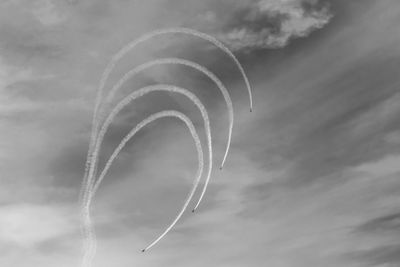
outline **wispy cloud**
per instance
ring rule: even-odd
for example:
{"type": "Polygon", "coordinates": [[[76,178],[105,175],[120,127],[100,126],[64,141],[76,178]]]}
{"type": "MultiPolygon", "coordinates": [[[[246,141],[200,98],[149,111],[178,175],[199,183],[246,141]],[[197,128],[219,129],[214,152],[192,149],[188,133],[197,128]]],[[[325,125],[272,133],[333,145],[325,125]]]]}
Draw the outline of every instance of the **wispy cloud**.
{"type": "Polygon", "coordinates": [[[23,204],[17,204],[13,205],[3,206],[0,211],[0,222],[1,228],[0,239],[4,242],[11,242],[19,246],[25,247],[34,246],[42,242],[52,239],[62,237],[63,235],[70,234],[77,230],[75,221],[77,219],[70,215],[77,214],[59,206],[58,206],[23,204]]]}
{"type": "MultiPolygon", "coordinates": [[[[330,20],[333,16],[328,4],[322,1],[296,0],[259,0],[255,1],[246,1],[241,5],[232,5],[234,9],[230,9],[228,4],[222,12],[231,12],[230,17],[226,19],[221,31],[217,35],[234,50],[250,50],[255,49],[278,48],[286,46],[291,39],[308,36],[312,31],[323,28],[330,20]]],[[[208,19],[214,22],[218,20],[219,14],[206,13],[208,19]]]]}

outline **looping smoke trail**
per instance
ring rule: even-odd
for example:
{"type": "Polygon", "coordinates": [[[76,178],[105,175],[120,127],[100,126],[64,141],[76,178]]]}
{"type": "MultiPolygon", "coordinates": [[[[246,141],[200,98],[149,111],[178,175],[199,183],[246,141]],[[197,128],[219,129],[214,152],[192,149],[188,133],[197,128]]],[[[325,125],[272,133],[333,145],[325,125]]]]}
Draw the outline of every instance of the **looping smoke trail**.
{"type": "Polygon", "coordinates": [[[103,74],[101,78],[100,84],[98,92],[98,101],[96,102],[95,115],[98,109],[101,104],[100,100],[101,101],[105,84],[109,76],[116,65],[126,54],[132,50],[138,45],[142,43],[160,35],[171,34],[184,34],[194,36],[202,39],[212,43],[219,48],[229,56],[234,62],[238,68],[245,82],[246,87],[248,91],[250,104],[250,112],[253,108],[252,93],[251,87],[246,74],[242,66],[234,54],[222,43],[218,40],[212,36],[202,32],[187,28],[180,27],[182,28],[170,28],[162,29],[150,32],[134,40],[125,46],[114,55],[110,61],[103,74]]]}
{"type": "MultiPolygon", "coordinates": [[[[131,42],[114,55],[107,66],[101,77],[97,93],[92,124],[92,129],[89,147],[88,154],[85,166],[85,171],[82,188],[88,188],[88,178],[87,180],[90,162],[94,158],[92,154],[97,136],[100,121],[98,118],[98,114],[103,96],[103,91],[108,78],[118,62],[121,59],[131,50],[137,45],[159,35],[179,33],[198,37],[212,43],[221,49],[230,56],[238,67],[244,79],[249,92],[250,102],[250,111],[252,108],[252,102],[251,89],[246,75],[240,63],[228,48],[218,40],[211,36],[201,32],[186,28],[167,28],[169,29],[158,30],[151,32],[140,37],[131,42]]],[[[80,196],[82,202],[88,201],[84,197],[83,191],[81,191],[80,196]]]]}
{"type": "MultiPolygon", "coordinates": [[[[110,104],[114,97],[116,93],[123,85],[127,81],[133,77],[140,72],[144,70],[153,66],[165,64],[169,64],[182,65],[190,67],[195,69],[201,72],[210,78],[217,86],[221,92],[223,96],[227,106],[229,117],[229,128],[228,139],[224,156],[219,169],[222,169],[227,157],[229,150],[230,146],[233,127],[234,118],[232,101],[230,97],[229,93],[223,83],[210,71],[206,68],[194,62],[188,60],[177,58],[163,58],[150,61],[142,64],[132,69],[125,74],[113,87],[110,91],[106,98],[105,108],[110,104]]],[[[192,211],[194,212],[198,207],[204,195],[209,183],[210,176],[208,176],[205,183],[198,201],[192,211]]],[[[101,120],[101,114],[100,117],[101,120]]]]}
{"type": "MultiPolygon", "coordinates": [[[[179,87],[168,85],[154,85],[145,87],[133,92],[118,103],[107,118],[100,130],[98,136],[93,152],[93,160],[90,165],[88,176],[88,181],[89,187],[87,191],[86,201],[83,208],[89,215],[89,209],[92,198],[94,194],[94,190],[98,188],[100,179],[96,182],[94,179],[94,167],[99,156],[101,145],[105,135],[109,127],[116,116],[120,111],[134,100],[149,93],[157,91],[164,91],[182,94],[190,99],[199,109],[202,115],[205,125],[209,154],[209,161],[207,177],[208,181],[211,175],[212,169],[212,145],[209,119],[207,112],[204,106],[194,94],[187,90],[179,87]]],[[[94,254],[95,245],[94,234],[90,220],[86,219],[85,221],[86,237],[89,249],[92,252],[87,252],[87,254],[94,254]]],[[[182,215],[194,194],[194,190],[193,193],[184,205],[181,211],[170,226],[164,231],[162,235],[153,242],[147,249],[157,243],[176,223],[182,215]]],[[[90,258],[90,256],[86,256],[85,258],[90,258]]],[[[195,188],[197,189],[198,181],[195,188]]]]}
{"type": "Polygon", "coordinates": [[[222,93],[228,108],[229,118],[229,131],[227,144],[224,156],[221,165],[221,169],[224,164],[230,147],[233,124],[233,112],[232,103],[228,92],[220,80],[212,73],[207,69],[196,63],[181,59],[172,58],[155,60],[141,65],[127,73],[112,89],[108,95],[106,103],[103,103],[103,95],[106,83],[111,73],[120,59],[121,59],[136,46],[157,36],[167,34],[185,34],[197,37],[212,43],[228,55],[234,62],[240,71],[243,78],[249,95],[250,105],[250,113],[253,107],[251,88],[247,77],[240,63],[230,50],[222,43],[213,37],[204,33],[194,30],[186,28],[169,28],[151,32],[142,36],[131,42],[114,55],[107,66],[101,77],[97,91],[88,153],[85,165],[85,171],[79,198],[82,204],[81,208],[83,224],[82,230],[85,237],[84,258],[81,266],[90,267],[94,258],[96,250],[96,238],[90,216],[90,205],[94,195],[112,163],[126,143],[138,131],[147,124],[157,119],[164,117],[176,117],[184,121],[188,127],[194,138],[199,158],[199,167],[196,180],[182,208],[174,220],[161,235],[143,250],[143,252],[153,246],[165,236],[173,227],[186,209],[200,181],[204,163],[200,141],[192,122],[182,113],[175,111],[163,111],[152,115],[134,127],[130,133],[125,137],[109,159],[96,182],[98,157],[105,133],[119,111],[135,99],[153,91],[169,91],[183,94],[195,103],[200,110],[204,121],[209,153],[209,163],[206,181],[198,201],[193,211],[197,208],[201,201],[207,188],[210,179],[212,168],[212,146],[210,129],[208,115],[206,110],[200,101],[191,93],[185,89],[169,85],[160,85],[144,87],[124,98],[112,111],[102,125],[104,112],[112,100],[115,93],[122,85],[125,81],[144,69],[154,65],[167,64],[179,64],[188,66],[196,69],[202,72],[215,82],[222,93]]]}
{"type": "Polygon", "coordinates": [[[113,87],[108,94],[106,98],[106,102],[104,104],[105,108],[111,103],[115,95],[120,88],[130,79],[142,71],[154,66],[167,64],[188,66],[201,72],[213,81],[221,92],[224,98],[228,110],[229,122],[229,129],[228,138],[227,142],[224,156],[220,166],[222,168],[226,160],[229,150],[230,146],[233,127],[234,117],[232,101],[230,97],[229,93],[224,85],[219,78],[206,68],[192,61],[187,60],[178,58],[161,58],[144,63],[132,69],[125,74],[113,87]]]}
{"type": "MultiPolygon", "coordinates": [[[[101,103],[103,95],[103,91],[107,80],[112,71],[115,67],[119,60],[123,58],[126,54],[138,45],[155,37],[160,35],[171,34],[184,34],[194,36],[210,42],[219,48],[229,56],[234,62],[238,68],[245,82],[246,87],[248,91],[250,104],[250,112],[253,108],[252,93],[251,87],[246,74],[242,66],[234,54],[222,43],[218,40],[212,36],[202,32],[187,28],[170,28],[153,31],[146,34],[134,40],[124,47],[112,57],[101,78],[97,95],[96,100],[94,116],[93,121],[93,128],[90,140],[95,140],[98,129],[97,117],[101,103]]],[[[94,145],[94,141],[91,141],[90,148],[89,147],[88,159],[90,156],[94,145]]],[[[87,160],[86,168],[88,168],[88,162],[87,160]]]]}
{"type": "Polygon", "coordinates": [[[94,197],[101,183],[115,159],[124,147],[129,140],[139,131],[148,124],[158,119],[165,117],[176,117],[180,119],[185,122],[190,131],[195,142],[198,154],[198,169],[194,183],[191,190],[184,203],[184,205],[176,217],[173,221],[160,236],[143,250],[147,250],[153,246],[167,234],[174,226],[180,218],[186,209],[196,190],[200,181],[203,169],[204,162],[203,158],[203,154],[201,146],[200,140],[192,123],[189,118],[183,114],[179,112],[175,111],[162,111],[152,115],[148,117],[144,120],[136,125],[123,139],[110,157],[96,183],[93,189],[92,195],[90,199],[94,197]]]}
{"type": "MultiPolygon", "coordinates": [[[[90,197],[89,202],[93,199],[101,183],[115,159],[124,147],[128,141],[134,137],[136,133],[148,124],[156,120],[167,117],[175,117],[183,121],[189,129],[196,146],[198,157],[198,168],[195,181],[194,182],[191,190],[184,203],[184,205],[176,217],[163,233],[144,249],[141,251],[147,250],[153,246],[165,236],[174,226],[183,214],[186,209],[196,190],[201,178],[204,164],[204,158],[202,149],[200,139],[192,122],[187,116],[180,112],[172,110],[166,110],[151,115],[139,123],[126,135],[112,154],[106,164],[98,180],[97,180],[90,197]]],[[[95,249],[92,247],[86,261],[91,261],[95,254],[95,249]]]]}
{"type": "MultiPolygon", "coordinates": [[[[252,93],[251,87],[246,74],[242,66],[233,53],[222,43],[214,37],[199,31],[187,28],[181,28],[170,28],[153,31],[146,34],[138,38],[131,42],[114,55],[107,66],[101,78],[97,92],[92,125],[93,125],[91,135],[89,149],[85,167],[85,173],[82,185],[82,188],[89,188],[88,179],[88,174],[90,162],[92,161],[95,142],[97,136],[99,125],[98,114],[103,96],[103,91],[108,78],[112,71],[115,67],[119,60],[123,58],[128,52],[141,43],[160,35],[171,34],[185,34],[197,37],[212,43],[226,53],[234,62],[238,68],[245,82],[246,87],[248,91],[250,103],[250,112],[253,108],[252,93]]],[[[80,197],[83,202],[88,201],[81,196],[85,194],[81,191],[80,197]]]]}
{"type": "Polygon", "coordinates": [[[94,184],[94,170],[96,165],[100,150],[105,134],[116,115],[125,107],[132,101],[139,97],[147,94],[151,92],[160,91],[165,91],[182,94],[188,98],[200,109],[202,117],[205,122],[205,129],[207,138],[210,164],[209,165],[208,175],[212,174],[211,173],[212,167],[212,150],[211,133],[209,123],[209,119],[208,114],[204,106],[198,98],[192,93],[186,89],[171,85],[164,84],[158,84],[144,87],[132,93],[119,102],[116,106],[111,112],[102,126],[99,132],[98,136],[93,152],[93,160],[90,167],[88,175],[88,184],[91,186],[88,188],[92,188],[94,184]]]}
{"type": "MultiPolygon", "coordinates": [[[[144,87],[136,91],[125,97],[114,109],[110,114],[116,114],[131,102],[138,98],[143,96],[146,94],[157,91],[161,91],[172,92],[182,94],[190,99],[197,107],[201,113],[203,119],[207,140],[209,153],[209,157],[212,157],[212,145],[210,124],[207,112],[204,106],[200,101],[194,94],[187,90],[176,86],[159,84],[155,85],[144,87]]],[[[100,184],[112,162],[119,153],[116,148],[117,153],[111,155],[108,161],[102,171],[97,181],[95,181],[93,186],[92,193],[93,195],[97,191],[100,184]]],[[[127,142],[134,130],[132,130],[121,142],[117,148],[123,147],[125,142],[127,142]]],[[[113,121],[112,115],[105,121],[113,121]]],[[[106,123],[102,127],[109,127],[106,123]]],[[[212,170],[212,164],[209,164],[211,167],[208,168],[212,170]]],[[[140,127],[135,131],[138,131],[142,128],[140,127]]],[[[137,128],[143,121],[136,126],[137,128]]]]}

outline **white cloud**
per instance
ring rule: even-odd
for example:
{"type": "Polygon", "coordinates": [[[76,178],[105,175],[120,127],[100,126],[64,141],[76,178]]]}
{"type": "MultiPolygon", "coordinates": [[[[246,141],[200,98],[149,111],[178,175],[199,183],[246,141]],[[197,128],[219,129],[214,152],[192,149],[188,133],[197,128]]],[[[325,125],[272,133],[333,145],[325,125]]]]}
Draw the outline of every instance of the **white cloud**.
{"type": "Polygon", "coordinates": [[[380,161],[365,163],[354,169],[358,171],[369,173],[368,174],[380,177],[396,173],[396,172],[400,172],[400,155],[389,155],[384,158],[379,160],[380,161]]]}
{"type": "Polygon", "coordinates": [[[234,50],[260,48],[278,48],[287,45],[290,39],[300,37],[305,37],[315,30],[324,27],[330,20],[332,16],[327,5],[317,8],[318,1],[298,0],[260,0],[251,4],[246,16],[248,24],[244,23],[229,30],[218,36],[234,50]],[[310,11],[304,8],[303,3],[311,6],[310,11]],[[262,27],[263,20],[266,20],[265,27],[262,27]],[[252,27],[253,23],[260,24],[256,27],[252,27]],[[274,21],[273,25],[271,28],[271,20],[274,21]]]}
{"type": "Polygon", "coordinates": [[[400,108],[398,104],[400,100],[400,93],[397,93],[388,98],[378,105],[377,105],[353,120],[351,123],[353,127],[352,131],[355,136],[359,136],[365,133],[371,132],[391,123],[396,120],[400,111],[400,108]]]}
{"type": "Polygon", "coordinates": [[[60,13],[55,5],[52,0],[40,0],[42,1],[37,1],[34,3],[34,7],[32,11],[36,18],[45,26],[51,26],[56,25],[64,21],[65,17],[65,16],[60,13]]]}
{"type": "Polygon", "coordinates": [[[72,232],[79,225],[74,220],[70,213],[65,208],[58,206],[49,206],[29,204],[16,204],[14,205],[3,206],[0,210],[0,242],[10,242],[23,247],[28,247],[44,241],[59,237],[72,232]]]}
{"type": "Polygon", "coordinates": [[[28,69],[18,70],[20,69],[15,68],[4,63],[2,59],[0,57],[0,92],[2,91],[8,86],[16,82],[29,80],[33,78],[34,76],[32,70],[28,69]]]}
{"type": "Polygon", "coordinates": [[[55,26],[63,22],[67,18],[65,13],[61,12],[61,10],[57,5],[54,0],[10,0],[3,3],[3,0],[0,4],[4,4],[4,10],[7,10],[7,8],[17,8],[24,13],[25,16],[31,16],[43,26],[55,26]]]}

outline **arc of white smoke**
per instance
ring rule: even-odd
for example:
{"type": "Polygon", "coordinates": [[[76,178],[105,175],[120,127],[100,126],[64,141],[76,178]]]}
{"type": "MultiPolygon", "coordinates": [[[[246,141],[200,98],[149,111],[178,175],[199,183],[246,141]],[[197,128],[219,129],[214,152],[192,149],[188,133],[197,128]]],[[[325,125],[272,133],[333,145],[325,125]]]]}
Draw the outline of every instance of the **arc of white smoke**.
{"type": "MultiPolygon", "coordinates": [[[[170,28],[151,32],[137,39],[130,43],[113,56],[102,76],[98,87],[92,123],[92,129],[88,153],[85,165],[85,171],[80,196],[82,203],[87,203],[87,198],[90,188],[89,170],[92,165],[93,159],[93,152],[96,143],[100,122],[98,114],[102,100],[105,84],[110,74],[117,63],[123,56],[140,43],[162,34],[169,34],[178,33],[192,35],[208,41],[217,46],[231,57],[239,69],[243,77],[249,94],[250,104],[250,111],[252,111],[253,104],[252,103],[252,96],[250,84],[246,75],[240,63],[230,50],[222,43],[213,37],[204,33],[186,28],[170,28]]],[[[96,166],[94,166],[94,172],[92,175],[96,172],[96,166]]],[[[203,190],[203,196],[206,187],[203,190]]]]}
{"type": "MultiPolygon", "coordinates": [[[[106,81],[120,59],[124,57],[128,52],[141,43],[160,35],[171,34],[185,34],[197,37],[212,43],[226,53],[234,62],[240,71],[245,83],[249,95],[250,107],[250,112],[253,109],[252,92],[250,84],[246,74],[241,64],[232,52],[221,42],[212,36],[202,32],[187,28],[180,27],[182,28],[170,28],[153,31],[146,34],[134,40],[125,46],[114,55],[110,61],[102,75],[98,88],[92,124],[92,130],[87,160],[85,166],[85,175],[83,181],[82,188],[88,188],[88,174],[90,166],[89,162],[92,162],[92,155],[99,126],[98,114],[103,96],[103,92],[106,81]]],[[[83,198],[83,202],[87,201],[83,198]]]]}
{"type": "MultiPolygon", "coordinates": [[[[150,61],[142,64],[132,69],[125,74],[113,87],[110,91],[106,98],[105,106],[109,105],[113,99],[116,93],[123,85],[127,81],[140,72],[144,70],[153,66],[167,64],[184,65],[195,69],[201,72],[210,78],[217,86],[221,92],[223,96],[227,106],[229,117],[229,128],[228,139],[225,152],[220,168],[222,169],[227,157],[229,150],[230,146],[233,127],[234,116],[233,111],[233,107],[231,99],[229,93],[224,85],[219,78],[214,75],[211,71],[197,63],[188,60],[177,58],[163,58],[150,61]]],[[[194,211],[197,209],[204,195],[209,183],[210,176],[208,176],[206,180],[205,184],[202,190],[200,197],[193,210],[194,211]]]]}
{"type": "MultiPolygon", "coordinates": [[[[232,52],[221,42],[212,36],[202,32],[187,28],[180,27],[182,28],[170,28],[153,31],[142,36],[134,40],[124,47],[118,52],[112,58],[105,70],[101,78],[100,84],[97,97],[94,116],[93,125],[96,125],[97,113],[100,106],[104,87],[107,80],[112,71],[119,60],[125,56],[128,52],[141,43],[160,35],[171,34],[185,34],[197,37],[212,43],[226,53],[234,62],[237,66],[242,75],[246,85],[248,91],[250,103],[250,112],[253,108],[253,105],[251,87],[246,74],[242,66],[238,60],[232,52]]],[[[94,139],[97,132],[98,124],[92,133],[92,139],[94,139]]]]}
{"type": "Polygon", "coordinates": [[[99,132],[93,154],[93,161],[91,162],[89,171],[88,178],[89,189],[93,188],[94,184],[94,172],[103,139],[105,134],[116,115],[125,107],[132,101],[151,92],[160,91],[165,91],[174,93],[178,93],[183,95],[190,99],[199,109],[205,123],[205,130],[207,139],[209,154],[209,159],[210,163],[209,165],[207,177],[211,176],[212,168],[212,142],[210,126],[209,118],[206,109],[199,99],[192,93],[186,89],[176,86],[165,84],[158,84],[141,88],[133,92],[118,103],[114,109],[110,113],[99,132]]]}
{"type": "Polygon", "coordinates": [[[220,168],[222,169],[227,157],[229,150],[231,142],[232,133],[234,120],[233,105],[228,91],[220,79],[205,67],[197,63],[185,59],[177,58],[160,58],[142,64],[134,68],[129,71],[115,84],[106,97],[105,106],[106,107],[111,103],[114,97],[117,92],[123,85],[126,82],[142,71],[154,66],[167,64],[188,66],[189,67],[198,70],[204,74],[216,84],[218,88],[221,92],[223,96],[228,110],[229,122],[229,129],[228,138],[227,142],[224,156],[221,163],[220,168]]]}
{"type": "MultiPolygon", "coordinates": [[[[84,216],[89,216],[89,207],[88,205],[94,183],[94,179],[95,165],[96,167],[100,147],[106,131],[114,118],[122,108],[129,104],[129,102],[139,97],[151,92],[156,91],[166,91],[180,93],[188,97],[191,101],[195,103],[200,110],[204,121],[205,121],[205,128],[207,139],[209,154],[210,163],[208,167],[207,180],[208,182],[211,176],[212,166],[212,148],[211,135],[208,115],[206,110],[204,106],[196,96],[188,90],[174,86],[168,85],[154,85],[152,86],[144,87],[132,93],[118,104],[111,113],[107,119],[99,133],[95,148],[93,153],[90,171],[89,170],[87,189],[86,187],[85,201],[82,208],[83,211],[88,210],[85,212],[83,212],[84,216]]],[[[84,226],[84,232],[86,236],[86,239],[95,239],[95,235],[92,228],[87,222],[90,222],[89,218],[83,219],[84,223],[88,224],[84,226]]]]}
{"type": "MultiPolygon", "coordinates": [[[[198,168],[195,181],[194,182],[192,188],[185,201],[183,206],[178,214],[174,220],[163,233],[144,249],[142,251],[148,250],[162,239],[174,226],[181,217],[186,209],[190,201],[191,200],[198,185],[202,174],[204,163],[204,158],[200,139],[192,122],[187,116],[180,112],[172,110],[166,110],[151,115],[136,125],[123,139],[110,157],[105,166],[91,193],[92,194],[88,201],[91,201],[95,195],[101,183],[115,159],[124,147],[129,140],[134,137],[134,135],[144,127],[150,123],[154,121],[162,118],[171,117],[175,117],[181,120],[185,123],[191,134],[195,144],[197,152],[198,158],[198,168]]],[[[87,263],[93,260],[95,253],[94,246],[92,246],[92,249],[88,251],[88,254],[85,258],[87,263]]]]}
{"type": "Polygon", "coordinates": [[[161,35],[170,34],[184,34],[194,36],[210,42],[219,48],[229,56],[233,60],[235,64],[238,68],[243,78],[248,92],[250,104],[250,112],[253,108],[252,91],[249,81],[245,72],[242,66],[234,54],[224,44],[214,37],[205,33],[195,30],[188,28],[180,27],[175,28],[169,28],[157,30],[147,33],[127,44],[114,55],[107,66],[101,78],[100,85],[98,92],[98,100],[96,104],[95,112],[96,114],[100,105],[103,94],[104,87],[107,80],[112,71],[115,67],[119,60],[121,60],[126,54],[132,50],[138,45],[153,38],[161,35]]]}
{"type": "Polygon", "coordinates": [[[178,214],[170,225],[166,229],[162,234],[143,250],[147,250],[153,246],[163,238],[175,225],[182,215],[186,209],[190,201],[193,196],[200,181],[204,164],[202,148],[201,147],[201,143],[199,138],[194,127],[189,118],[180,112],[174,111],[168,110],[170,111],[162,111],[154,114],[148,117],[144,120],[135,126],[123,139],[110,157],[106,164],[93,189],[91,199],[94,197],[101,183],[115,159],[124,147],[129,140],[139,131],[148,124],[158,119],[165,117],[176,117],[180,119],[185,122],[191,133],[196,145],[198,156],[198,169],[197,173],[196,178],[190,192],[185,201],[183,206],[178,214]]]}
{"type": "MultiPolygon", "coordinates": [[[[92,162],[90,162],[90,168],[88,174],[88,183],[85,197],[86,201],[82,209],[87,211],[89,217],[89,208],[90,200],[92,196],[92,191],[94,184],[94,174],[97,158],[98,158],[102,142],[104,138],[106,132],[116,115],[126,106],[132,101],[137,98],[142,96],[148,93],[156,91],[165,91],[179,93],[184,95],[194,102],[201,112],[203,119],[205,122],[205,128],[207,139],[209,154],[210,163],[208,167],[208,172],[207,177],[211,177],[212,165],[212,148],[211,135],[208,115],[206,110],[204,106],[196,96],[189,91],[185,89],[179,87],[168,85],[155,85],[142,88],[132,93],[121,101],[117,105],[112,111],[102,126],[99,132],[93,152],[92,162]]],[[[93,237],[95,236],[91,228],[91,224],[87,224],[83,227],[85,227],[87,233],[86,238],[93,237]]],[[[89,220],[84,220],[85,224],[91,221],[89,220]]]]}

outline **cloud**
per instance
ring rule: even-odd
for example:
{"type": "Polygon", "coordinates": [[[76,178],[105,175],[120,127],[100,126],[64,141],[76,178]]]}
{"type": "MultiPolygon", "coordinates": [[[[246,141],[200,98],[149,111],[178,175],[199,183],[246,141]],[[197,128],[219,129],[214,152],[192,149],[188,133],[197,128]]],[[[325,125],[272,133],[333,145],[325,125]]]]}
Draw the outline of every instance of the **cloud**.
{"type": "Polygon", "coordinates": [[[369,233],[376,233],[387,232],[391,233],[400,231],[400,212],[396,212],[398,213],[394,213],[387,215],[381,216],[370,220],[357,227],[357,231],[360,231],[368,234],[369,233]]]}
{"type": "Polygon", "coordinates": [[[66,209],[59,206],[24,204],[16,204],[10,205],[2,206],[0,210],[0,242],[10,242],[23,247],[28,247],[71,233],[77,229],[76,217],[75,219],[71,216],[71,212],[66,209]]]}
{"type": "Polygon", "coordinates": [[[40,23],[44,26],[55,26],[59,24],[64,21],[65,15],[61,13],[59,8],[57,6],[57,0],[37,0],[33,1],[21,0],[9,0],[11,1],[1,3],[7,8],[14,7],[17,7],[21,9],[21,11],[25,13],[25,15],[32,15],[36,21],[40,23]]]}
{"type": "Polygon", "coordinates": [[[366,163],[359,166],[357,168],[358,171],[365,172],[371,174],[383,176],[398,172],[400,172],[399,162],[400,160],[400,156],[398,155],[389,155],[384,158],[379,160],[379,161],[371,163],[366,163]]]}
{"type": "Polygon", "coordinates": [[[378,266],[391,267],[397,266],[400,262],[400,245],[385,245],[387,246],[382,246],[370,249],[367,249],[348,254],[349,258],[357,262],[363,262],[369,266],[378,266]]]}
{"type": "MultiPolygon", "coordinates": [[[[9,65],[4,63],[0,57],[0,110],[3,115],[8,115],[13,114],[19,112],[27,111],[31,111],[43,108],[42,104],[37,101],[33,101],[23,93],[18,96],[18,92],[21,87],[32,87],[32,84],[52,79],[55,76],[49,75],[44,75],[35,73],[31,68],[21,68],[9,65]]],[[[38,94],[37,89],[35,92],[36,96],[38,94]]]]}
{"type": "Polygon", "coordinates": [[[35,16],[40,22],[41,23],[46,26],[53,26],[59,24],[64,21],[65,17],[58,11],[56,6],[53,0],[42,0],[34,3],[34,7],[32,11],[35,16]]]}
{"type": "Polygon", "coordinates": [[[33,78],[32,70],[24,69],[26,70],[21,70],[17,68],[13,68],[12,66],[6,65],[3,61],[1,57],[0,60],[0,90],[3,90],[8,86],[16,82],[29,80],[33,78]]]}
{"type": "MultiPolygon", "coordinates": [[[[268,48],[278,48],[286,46],[291,39],[308,36],[312,32],[323,27],[330,21],[333,16],[327,4],[324,4],[317,0],[259,0],[252,1],[247,5],[242,6],[233,12],[231,19],[226,23],[222,32],[218,34],[219,38],[229,45],[231,49],[236,50],[263,49],[268,48]]],[[[209,20],[210,15],[206,16],[209,20]]]]}

